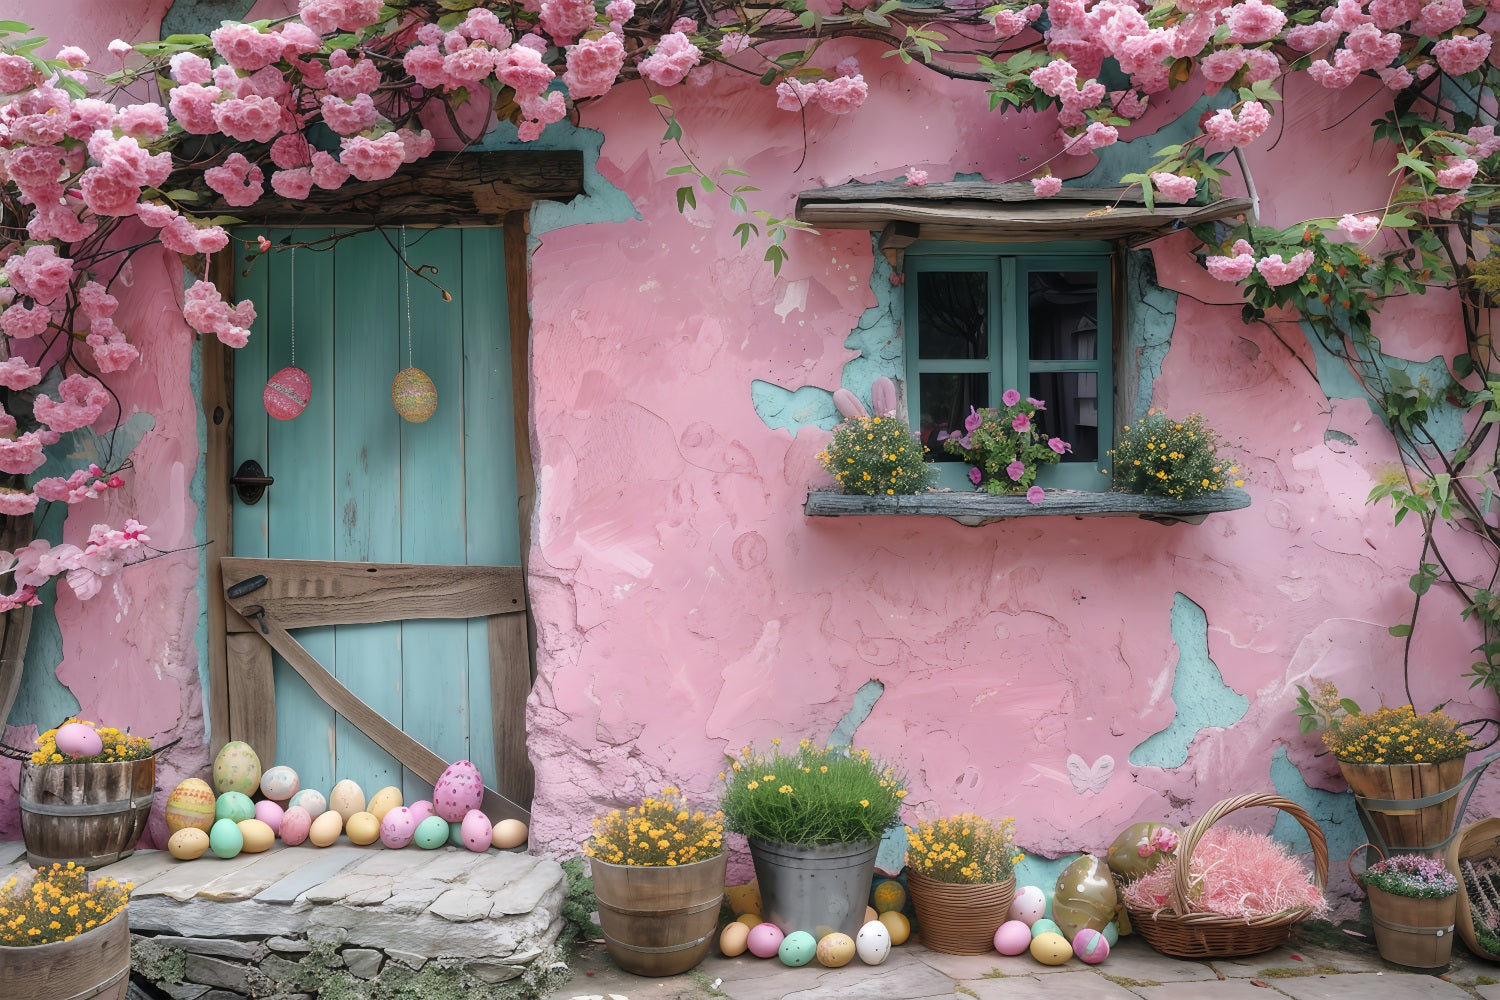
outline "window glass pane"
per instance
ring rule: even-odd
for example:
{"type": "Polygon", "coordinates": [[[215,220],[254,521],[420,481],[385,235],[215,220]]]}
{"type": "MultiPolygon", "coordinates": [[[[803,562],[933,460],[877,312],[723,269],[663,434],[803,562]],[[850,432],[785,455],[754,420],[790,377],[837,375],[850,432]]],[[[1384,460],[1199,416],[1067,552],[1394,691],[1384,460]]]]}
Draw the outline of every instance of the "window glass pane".
{"type": "Polygon", "coordinates": [[[926,359],[981,359],[989,357],[988,274],[981,272],[950,272],[922,271],[918,274],[918,309],[917,324],[920,357],[926,359]]]}
{"type": "Polygon", "coordinates": [[[1046,409],[1038,414],[1040,426],[1049,437],[1058,437],[1073,445],[1073,450],[1063,456],[1062,461],[1082,461],[1097,462],[1099,457],[1099,385],[1098,374],[1090,372],[1047,372],[1033,374],[1031,378],[1031,395],[1046,402],[1046,409]]]}
{"type": "Polygon", "coordinates": [[[1031,272],[1028,277],[1030,356],[1032,360],[1093,360],[1097,357],[1098,275],[1095,271],[1069,272],[1031,272]]]}
{"type": "Polygon", "coordinates": [[[929,449],[929,458],[940,461],[961,461],[960,457],[947,453],[939,436],[964,432],[963,420],[970,413],[970,407],[981,408],[988,405],[988,375],[981,373],[924,373],[920,375],[919,389],[921,410],[919,428],[920,441],[929,449]]]}

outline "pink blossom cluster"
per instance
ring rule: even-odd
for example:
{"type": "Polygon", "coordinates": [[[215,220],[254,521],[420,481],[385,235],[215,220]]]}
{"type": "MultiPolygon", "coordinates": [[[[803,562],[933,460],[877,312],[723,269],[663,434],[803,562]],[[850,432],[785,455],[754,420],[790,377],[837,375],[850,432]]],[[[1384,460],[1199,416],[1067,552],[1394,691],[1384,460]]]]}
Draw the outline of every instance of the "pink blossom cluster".
{"type": "Polygon", "coordinates": [[[1104,85],[1092,79],[1082,86],[1078,85],[1078,72],[1068,61],[1059,59],[1032,71],[1030,75],[1031,82],[1044,93],[1059,100],[1061,107],[1058,117],[1059,124],[1067,128],[1080,127],[1086,120],[1085,111],[1099,106],[1107,95],[1104,85]]]}
{"type": "Polygon", "coordinates": [[[248,341],[249,329],[255,318],[254,304],[245,299],[232,308],[223,298],[217,287],[209,281],[196,281],[186,292],[182,315],[190,326],[202,334],[214,333],[225,345],[241,348],[248,341]]]}
{"type": "Polygon", "coordinates": [[[1311,250],[1302,251],[1285,261],[1278,252],[1257,259],[1250,244],[1242,239],[1236,241],[1231,250],[1231,254],[1226,256],[1217,255],[1208,257],[1205,262],[1206,268],[1212,276],[1221,281],[1238,282],[1248,277],[1252,270],[1259,273],[1268,285],[1275,287],[1299,280],[1311,265],[1315,257],[1311,250]]]}
{"type": "Polygon", "coordinates": [[[638,69],[642,77],[661,87],[674,86],[682,81],[692,67],[698,65],[702,57],[700,50],[681,32],[674,31],[663,36],[650,56],[640,62],[638,69]]]}
{"type": "Polygon", "coordinates": [[[1191,200],[1197,192],[1197,180],[1191,177],[1158,171],[1149,174],[1149,178],[1156,191],[1158,200],[1169,203],[1184,204],[1191,200]]]}
{"type": "Polygon", "coordinates": [[[793,78],[782,81],[776,88],[777,100],[776,105],[780,110],[799,111],[813,103],[832,114],[848,114],[861,107],[868,95],[868,86],[862,74],[842,76],[831,79],[821,79],[808,83],[793,78]]]}
{"type": "MultiPolygon", "coordinates": [[[[118,530],[103,524],[94,524],[83,547],[64,542],[55,546],[45,539],[37,539],[12,553],[0,551],[0,573],[10,573],[18,586],[12,594],[0,595],[0,611],[36,604],[35,591],[54,577],[63,575],[75,596],[82,600],[92,599],[102,588],[103,580],[117,573],[128,564],[130,555],[142,549],[150,540],[146,526],[131,517],[118,530]]],[[[0,497],[0,509],[8,503],[0,497]]]]}
{"type": "Polygon", "coordinates": [[[1240,147],[1248,145],[1260,137],[1270,125],[1271,119],[1269,110],[1258,101],[1250,100],[1240,105],[1238,116],[1232,109],[1221,109],[1203,123],[1204,132],[1211,141],[1233,147],[1240,147]]]}

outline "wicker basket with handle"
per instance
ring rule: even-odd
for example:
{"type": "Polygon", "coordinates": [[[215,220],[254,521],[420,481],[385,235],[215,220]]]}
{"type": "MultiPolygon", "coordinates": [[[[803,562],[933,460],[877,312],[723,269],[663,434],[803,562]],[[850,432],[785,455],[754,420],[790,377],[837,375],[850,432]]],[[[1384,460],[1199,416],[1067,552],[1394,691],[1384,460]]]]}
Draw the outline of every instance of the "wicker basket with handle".
{"type": "Polygon", "coordinates": [[[1177,851],[1179,861],[1166,905],[1161,910],[1127,907],[1132,926],[1154,949],[1170,956],[1195,959],[1237,957],[1258,954],[1275,948],[1289,939],[1291,928],[1310,914],[1310,907],[1298,907],[1247,920],[1214,912],[1194,910],[1190,903],[1190,861],[1201,837],[1223,817],[1237,810],[1262,806],[1278,809],[1293,817],[1307,833],[1313,849],[1314,881],[1320,890],[1326,887],[1329,861],[1325,836],[1315,821],[1298,804],[1270,792],[1231,797],[1216,804],[1184,833],[1177,851]]]}

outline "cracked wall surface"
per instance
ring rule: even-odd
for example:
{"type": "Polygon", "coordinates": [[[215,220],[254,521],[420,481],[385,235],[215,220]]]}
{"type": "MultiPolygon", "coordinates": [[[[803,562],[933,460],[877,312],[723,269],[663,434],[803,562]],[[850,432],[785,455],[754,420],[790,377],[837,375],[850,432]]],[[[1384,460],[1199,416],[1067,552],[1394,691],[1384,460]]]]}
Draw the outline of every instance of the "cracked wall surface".
{"type": "MultiPolygon", "coordinates": [[[[939,518],[805,518],[806,489],[829,484],[816,459],[834,421],[831,393],[901,371],[901,330],[890,268],[863,231],[792,237],[780,276],[731,233],[739,218],[711,197],[679,215],[669,169],[681,161],[636,85],[583,108],[578,129],[557,139],[598,151],[586,198],[532,213],[530,423],[537,485],[528,584],[539,650],[527,732],[537,779],[532,849],[575,855],[595,813],[670,783],[707,802],[729,750],[778,736],[826,738],[863,705],[855,742],[903,764],[911,779],[911,818],[965,810],[1017,818],[1021,844],[1045,873],[1050,858],[1103,847],[1136,819],[1190,821],[1226,795],[1279,788],[1344,836],[1353,813],[1336,770],[1291,715],[1296,684],[1325,676],[1365,706],[1401,700],[1401,644],[1384,630],[1407,615],[1419,534],[1363,500],[1396,453],[1386,430],[1290,316],[1244,325],[1236,289],[1213,281],[1194,263],[1189,233],[1159,239],[1129,262],[1127,343],[1137,359],[1130,411],[1202,412],[1239,460],[1253,506],[1187,527],[1124,519],[1023,519],[970,529],[939,518]],[[1233,695],[1234,711],[1204,712],[1193,691],[1200,683],[1233,695]],[[1173,755],[1132,755],[1161,733],[1173,733],[1173,755]]],[[[873,47],[849,39],[828,47],[828,62],[857,55],[872,79],[868,107],[852,117],[777,112],[770,93],[697,71],[673,102],[698,161],[748,171],[758,207],[785,213],[797,190],[927,172],[1024,181],[1055,149],[1051,116],[983,114],[982,86],[897,70],[873,47]]],[[[206,766],[196,628],[201,564],[192,551],[121,576],[92,604],[60,601],[60,680],[90,715],[136,714],[139,730],[188,737],[162,774],[163,785],[206,766]]],[[[160,546],[192,542],[197,401],[188,387],[189,342],[171,305],[170,260],[146,258],[128,304],[151,352],[150,384],[129,383],[127,399],[157,416],[136,452],[135,490],[115,510],[75,514],[64,534],[76,538],[93,520],[142,511],[160,546]]],[[[1316,140],[1248,149],[1266,226],[1359,209],[1384,197],[1387,174],[1363,127],[1384,97],[1376,88],[1307,97],[1292,80],[1287,133],[1316,140]],[[1337,188],[1304,183],[1306,177],[1339,177],[1337,188]]],[[[1472,718],[1494,714],[1493,699],[1460,678],[1476,640],[1451,596],[1433,590],[1419,622],[1417,698],[1472,718]]],[[[1390,302],[1377,321],[1384,349],[1436,376],[1461,339],[1454,300],[1441,292],[1390,302]]],[[[67,1],[46,10],[45,32],[101,51],[110,38],[152,35],[162,2],[70,19],[67,1]]],[[[1199,95],[1184,87],[1153,106],[1149,121],[1197,120],[1199,95]]],[[[15,768],[0,768],[0,836],[15,836],[15,768]]],[[[1099,175],[1169,140],[1158,135],[1112,152],[1099,175]]],[[[1079,177],[1097,163],[1085,156],[1052,168],[1079,177]]],[[[7,742],[28,740],[32,721],[14,719],[7,742]]],[[[1233,164],[1225,194],[1243,193],[1233,164]]]]}

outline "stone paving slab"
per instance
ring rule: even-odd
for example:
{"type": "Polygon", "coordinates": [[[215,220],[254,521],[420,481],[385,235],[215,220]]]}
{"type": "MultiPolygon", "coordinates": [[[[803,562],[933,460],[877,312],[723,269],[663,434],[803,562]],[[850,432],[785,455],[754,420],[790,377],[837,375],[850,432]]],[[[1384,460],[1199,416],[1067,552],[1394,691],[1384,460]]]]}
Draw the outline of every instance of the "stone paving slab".
{"type": "Polygon", "coordinates": [[[223,875],[206,884],[196,893],[196,897],[222,902],[230,902],[254,898],[266,889],[299,870],[307,863],[307,855],[292,849],[276,849],[259,855],[257,860],[236,871],[223,875]]]}
{"type": "Polygon", "coordinates": [[[1119,942],[1106,959],[1098,968],[1111,976],[1154,984],[1211,980],[1218,981],[1218,975],[1207,962],[1178,959],[1157,952],[1139,938],[1127,937],[1119,942]]]}
{"type": "MultiPolygon", "coordinates": [[[[1092,971],[1078,971],[1059,976],[1055,975],[1021,976],[973,981],[967,981],[962,985],[983,1000],[1138,1000],[1138,995],[1092,971]]],[[[1263,996],[1260,1000],[1273,1000],[1263,996]]]]}
{"type": "Polygon", "coordinates": [[[363,849],[352,845],[336,845],[326,848],[318,849],[311,859],[296,871],[268,887],[256,896],[257,902],[266,903],[291,903],[308,891],[364,857],[366,853],[363,849]]]}
{"type": "Polygon", "coordinates": [[[1256,986],[1250,979],[1226,979],[1225,981],[1208,984],[1197,982],[1178,982],[1149,987],[1132,987],[1130,992],[1146,1000],[1229,1000],[1281,1000],[1280,996],[1273,987],[1256,986]]]}
{"type": "Polygon", "coordinates": [[[1471,995],[1463,988],[1433,976],[1378,972],[1299,977],[1271,980],[1275,988],[1294,1000],[1384,1000],[1398,997],[1404,1000],[1461,1000],[1471,995]]]}

